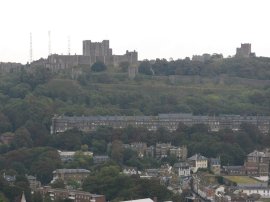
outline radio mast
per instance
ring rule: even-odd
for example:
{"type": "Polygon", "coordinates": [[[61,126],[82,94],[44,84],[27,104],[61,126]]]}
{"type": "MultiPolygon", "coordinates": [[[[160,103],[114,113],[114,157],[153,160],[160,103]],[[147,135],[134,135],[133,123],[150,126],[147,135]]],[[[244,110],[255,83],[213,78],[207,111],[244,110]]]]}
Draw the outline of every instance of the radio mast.
{"type": "Polygon", "coordinates": [[[30,45],[29,56],[30,56],[29,60],[29,64],[33,63],[32,62],[32,34],[30,31],[30,45]]]}

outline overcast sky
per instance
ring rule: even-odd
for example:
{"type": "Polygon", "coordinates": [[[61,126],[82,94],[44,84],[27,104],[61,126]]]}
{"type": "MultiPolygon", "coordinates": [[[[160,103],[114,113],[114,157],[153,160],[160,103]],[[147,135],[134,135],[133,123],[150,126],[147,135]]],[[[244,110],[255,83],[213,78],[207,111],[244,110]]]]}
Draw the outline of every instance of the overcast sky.
{"type": "Polygon", "coordinates": [[[252,43],[252,50],[259,56],[270,56],[270,30],[269,26],[270,14],[270,0],[265,0],[139,0],[2,0],[0,16],[1,27],[0,48],[0,61],[5,62],[9,61],[25,63],[29,61],[30,39],[30,31],[32,34],[33,60],[48,56],[48,31],[51,30],[51,53],[68,54],[68,36],[70,36],[70,46],[71,54],[82,54],[82,40],[101,41],[108,38],[114,54],[122,54],[127,50],[137,50],[139,54],[139,59],[172,58],[176,59],[203,53],[222,53],[226,56],[235,54],[235,49],[242,43],[252,43]]]}

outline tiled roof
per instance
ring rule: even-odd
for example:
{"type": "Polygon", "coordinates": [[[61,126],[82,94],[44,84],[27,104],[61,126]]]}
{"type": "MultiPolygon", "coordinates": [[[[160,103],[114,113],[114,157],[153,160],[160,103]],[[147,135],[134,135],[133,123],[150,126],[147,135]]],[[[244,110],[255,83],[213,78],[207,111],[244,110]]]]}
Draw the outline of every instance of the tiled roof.
{"type": "Polygon", "coordinates": [[[200,154],[196,154],[191,157],[187,159],[190,160],[196,160],[194,161],[201,160],[206,160],[208,159],[200,154]]]}

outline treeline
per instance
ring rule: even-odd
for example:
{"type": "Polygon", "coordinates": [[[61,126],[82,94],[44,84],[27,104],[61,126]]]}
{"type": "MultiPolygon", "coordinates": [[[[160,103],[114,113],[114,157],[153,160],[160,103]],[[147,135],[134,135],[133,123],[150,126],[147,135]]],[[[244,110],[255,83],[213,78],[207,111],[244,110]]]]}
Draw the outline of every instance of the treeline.
{"type": "Polygon", "coordinates": [[[139,72],[143,74],[150,75],[197,75],[202,76],[211,77],[223,74],[230,76],[235,76],[244,78],[257,79],[270,79],[270,59],[261,57],[257,58],[225,58],[227,59],[213,58],[212,58],[203,62],[190,60],[189,58],[175,60],[173,61],[168,61],[165,59],[157,59],[154,61],[150,61],[146,60],[141,63],[139,67],[139,72]]]}

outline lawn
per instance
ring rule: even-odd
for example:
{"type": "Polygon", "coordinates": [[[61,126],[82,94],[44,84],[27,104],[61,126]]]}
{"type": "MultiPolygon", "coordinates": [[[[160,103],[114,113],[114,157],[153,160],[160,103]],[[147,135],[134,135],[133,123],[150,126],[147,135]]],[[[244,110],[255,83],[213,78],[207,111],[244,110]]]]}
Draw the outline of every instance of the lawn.
{"type": "Polygon", "coordinates": [[[253,184],[260,183],[259,181],[249,177],[245,176],[224,176],[224,178],[236,183],[243,184],[253,184]]]}

